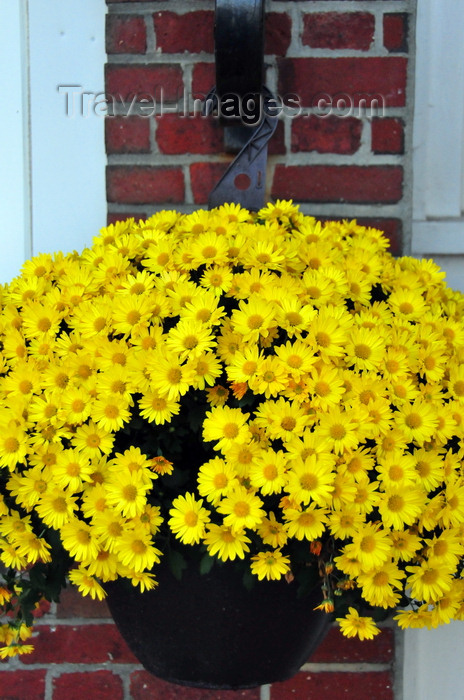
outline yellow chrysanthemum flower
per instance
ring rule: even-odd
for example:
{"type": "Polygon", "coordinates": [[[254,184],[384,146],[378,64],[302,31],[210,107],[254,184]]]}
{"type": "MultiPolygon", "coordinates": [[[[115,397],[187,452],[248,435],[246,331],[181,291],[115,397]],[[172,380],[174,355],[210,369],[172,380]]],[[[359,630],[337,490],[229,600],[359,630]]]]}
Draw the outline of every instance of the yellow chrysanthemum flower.
{"type": "Polygon", "coordinates": [[[373,639],[380,631],[371,617],[365,616],[360,616],[356,609],[352,607],[349,607],[349,613],[343,618],[337,618],[342,634],[348,638],[357,637],[361,640],[369,639],[373,639]]]}
{"type": "Polygon", "coordinates": [[[265,578],[268,580],[279,580],[290,571],[290,560],[288,556],[283,555],[280,550],[274,550],[272,551],[258,552],[258,554],[252,557],[251,572],[258,577],[259,581],[265,578]]]}
{"type": "Polygon", "coordinates": [[[231,527],[234,532],[246,528],[253,529],[260,525],[266,512],[262,508],[263,502],[260,498],[252,493],[248,492],[246,488],[240,486],[235,488],[222,499],[217,508],[218,512],[224,515],[224,524],[231,527]]]}
{"type": "Polygon", "coordinates": [[[173,533],[185,544],[190,544],[199,543],[204,536],[206,524],[210,521],[209,511],[202,507],[203,500],[196,500],[191,493],[186,493],[185,496],[179,496],[172,502],[172,507],[169,511],[170,518],[168,524],[173,533]]]}
{"type": "Polygon", "coordinates": [[[209,523],[203,539],[203,541],[207,547],[208,552],[212,556],[217,556],[221,561],[234,560],[237,558],[244,559],[246,553],[250,551],[249,545],[252,541],[246,535],[244,530],[234,530],[231,526],[213,524],[209,523]]]}

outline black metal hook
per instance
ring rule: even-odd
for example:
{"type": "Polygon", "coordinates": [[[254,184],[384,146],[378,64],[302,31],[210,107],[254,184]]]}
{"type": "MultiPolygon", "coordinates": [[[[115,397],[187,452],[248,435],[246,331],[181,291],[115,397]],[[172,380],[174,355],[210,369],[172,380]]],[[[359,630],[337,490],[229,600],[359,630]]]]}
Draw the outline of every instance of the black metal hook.
{"type": "MultiPolygon", "coordinates": [[[[247,96],[259,96],[264,79],[264,0],[216,0],[215,13],[215,47],[216,91],[220,103],[224,102],[228,96],[237,96],[242,100],[247,96]]],[[[240,115],[236,114],[232,119],[240,120],[240,115]]],[[[230,123],[230,118],[221,115],[225,119],[230,123]]]]}
{"type": "Polygon", "coordinates": [[[239,151],[237,156],[211,193],[209,200],[210,209],[226,202],[236,202],[251,210],[259,210],[264,204],[267,155],[267,144],[277,125],[277,104],[271,93],[263,86],[264,64],[264,0],[216,0],[215,31],[216,85],[205,99],[204,114],[216,113],[225,127],[227,144],[236,146],[227,150],[239,151]]]}
{"type": "MultiPolygon", "coordinates": [[[[224,174],[212,191],[209,198],[209,207],[214,208],[226,202],[235,202],[250,210],[258,210],[264,205],[265,193],[265,182],[267,159],[267,145],[277,126],[277,118],[276,114],[277,106],[275,99],[267,88],[263,88],[263,114],[259,125],[253,132],[248,141],[229,166],[224,174]]],[[[217,97],[213,88],[206,100],[210,110],[214,108],[217,97]]]]}

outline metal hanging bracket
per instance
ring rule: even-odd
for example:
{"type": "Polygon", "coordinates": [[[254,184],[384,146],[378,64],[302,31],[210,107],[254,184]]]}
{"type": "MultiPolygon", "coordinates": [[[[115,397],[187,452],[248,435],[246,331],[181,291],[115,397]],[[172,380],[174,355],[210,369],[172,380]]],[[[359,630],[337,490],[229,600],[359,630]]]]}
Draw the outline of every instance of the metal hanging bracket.
{"type": "Polygon", "coordinates": [[[225,128],[225,144],[228,151],[239,152],[211,193],[209,200],[210,209],[226,202],[236,202],[251,210],[258,210],[264,205],[267,156],[267,144],[277,126],[277,104],[271,93],[263,86],[264,66],[264,0],[216,0],[215,31],[216,85],[205,99],[204,114],[215,113],[225,128]]]}

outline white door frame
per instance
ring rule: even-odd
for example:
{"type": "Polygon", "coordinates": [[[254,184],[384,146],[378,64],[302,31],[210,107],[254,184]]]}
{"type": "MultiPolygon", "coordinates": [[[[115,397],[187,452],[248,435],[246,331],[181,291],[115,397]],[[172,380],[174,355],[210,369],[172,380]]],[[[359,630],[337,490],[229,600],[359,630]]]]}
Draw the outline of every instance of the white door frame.
{"type": "Polygon", "coordinates": [[[73,98],[71,93],[104,94],[105,38],[106,0],[79,0],[78,6],[73,0],[0,0],[0,25],[3,30],[0,54],[2,68],[0,80],[5,98],[0,115],[0,211],[2,215],[0,233],[0,283],[6,282],[19,273],[20,266],[27,257],[43,252],[79,250],[91,243],[92,238],[106,222],[104,112],[94,108],[94,101],[86,102],[81,109],[82,100],[75,97],[76,109],[72,112],[66,108],[66,101],[73,98]]]}
{"type": "Polygon", "coordinates": [[[412,253],[417,256],[432,257],[447,271],[447,280],[450,286],[464,290],[464,41],[464,2],[460,0],[417,0],[416,53],[413,153],[413,224],[412,253]]]}

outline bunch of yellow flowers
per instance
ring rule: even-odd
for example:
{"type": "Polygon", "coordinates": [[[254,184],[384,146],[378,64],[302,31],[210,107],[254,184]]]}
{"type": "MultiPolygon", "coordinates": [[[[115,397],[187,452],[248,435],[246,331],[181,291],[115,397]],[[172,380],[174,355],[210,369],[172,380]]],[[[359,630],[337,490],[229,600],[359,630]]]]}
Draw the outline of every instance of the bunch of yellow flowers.
{"type": "Polygon", "coordinates": [[[396,619],[402,627],[434,626],[464,617],[464,474],[464,296],[446,287],[443,272],[431,261],[392,257],[382,232],[347,221],[322,223],[302,214],[292,202],[278,201],[253,214],[235,204],[187,215],[165,210],[137,223],[132,219],[106,227],[81,254],[42,254],[24,263],[21,274],[1,290],[0,336],[0,609],[11,616],[0,629],[1,656],[27,652],[33,608],[42,596],[55,601],[67,578],[84,594],[103,598],[105,583],[124,576],[143,591],[156,586],[156,565],[164,555],[180,569],[191,555],[204,569],[218,559],[242,567],[259,579],[296,578],[302,586],[321,585],[321,609],[340,612],[343,633],[368,639],[378,632],[374,619],[401,607],[396,619]]]}

